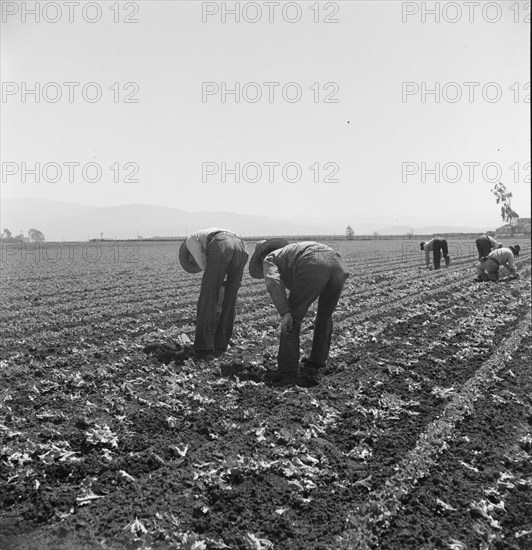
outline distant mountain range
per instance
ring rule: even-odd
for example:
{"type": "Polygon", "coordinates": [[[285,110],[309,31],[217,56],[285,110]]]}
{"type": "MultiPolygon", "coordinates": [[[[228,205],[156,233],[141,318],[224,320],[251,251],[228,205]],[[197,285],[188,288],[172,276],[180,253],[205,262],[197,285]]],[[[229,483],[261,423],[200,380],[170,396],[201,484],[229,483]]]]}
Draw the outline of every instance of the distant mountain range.
{"type": "Polygon", "coordinates": [[[47,241],[60,240],[85,240],[102,237],[119,239],[156,236],[165,237],[186,235],[198,229],[215,226],[230,229],[238,234],[249,235],[298,234],[320,234],[327,233],[327,228],[316,225],[296,223],[271,217],[240,214],[228,212],[191,212],[157,205],[132,204],[104,207],[97,207],[39,199],[4,199],[1,204],[1,231],[7,226],[15,236],[22,230],[26,235],[29,228],[36,228],[43,232],[47,241]]]}
{"type": "Polygon", "coordinates": [[[349,220],[319,220],[316,224],[297,222],[270,217],[223,212],[191,212],[163,206],[138,204],[102,207],[93,207],[85,205],[41,199],[3,199],[0,205],[0,232],[5,228],[9,228],[14,236],[22,231],[25,235],[31,227],[43,232],[47,241],[82,241],[95,238],[115,239],[159,237],[183,236],[199,229],[214,226],[230,229],[244,236],[277,235],[312,235],[345,234],[345,228],[350,224],[356,234],[371,234],[375,232],[384,235],[401,235],[413,231],[417,234],[452,233],[456,232],[481,233],[495,227],[483,226],[472,227],[439,225],[423,226],[387,226],[381,223],[353,223],[349,220]]]}

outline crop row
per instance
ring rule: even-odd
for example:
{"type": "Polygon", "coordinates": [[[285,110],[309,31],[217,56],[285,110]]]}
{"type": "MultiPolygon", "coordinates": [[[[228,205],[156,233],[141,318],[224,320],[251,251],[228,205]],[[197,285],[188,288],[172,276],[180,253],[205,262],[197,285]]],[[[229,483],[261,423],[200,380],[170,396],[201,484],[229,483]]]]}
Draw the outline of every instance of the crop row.
{"type": "MultiPolygon", "coordinates": [[[[3,323],[8,324],[16,318],[20,323],[20,310],[23,305],[29,315],[39,315],[44,309],[48,316],[72,313],[74,308],[78,313],[106,306],[110,301],[114,303],[141,304],[146,301],[153,303],[159,300],[174,307],[187,306],[194,301],[193,295],[197,294],[200,280],[182,272],[176,277],[176,265],[170,265],[169,269],[162,271],[156,277],[149,266],[131,272],[123,269],[117,274],[102,273],[97,270],[84,274],[85,278],[91,277],[91,284],[80,285],[79,277],[61,277],[59,273],[48,278],[41,273],[33,285],[28,282],[27,276],[20,278],[24,281],[17,290],[17,280],[8,281],[10,290],[4,300],[3,323]],[[47,279],[50,286],[48,292],[46,288],[47,279]]],[[[410,255],[392,259],[380,258],[376,260],[385,267],[378,269],[348,258],[348,263],[360,284],[364,286],[364,280],[375,283],[390,278],[390,284],[395,283],[394,279],[401,276],[412,276],[409,271],[405,272],[403,268],[409,264],[410,255]]],[[[246,276],[241,294],[243,298],[255,296],[261,292],[260,286],[246,276]]],[[[470,257],[454,258],[453,265],[457,267],[469,261],[470,257]]],[[[31,270],[34,266],[30,264],[27,268],[31,270]]]]}
{"type": "MultiPolygon", "coordinates": [[[[123,336],[130,334],[134,337],[149,331],[166,330],[178,325],[182,331],[192,331],[195,306],[195,296],[183,303],[171,301],[163,297],[161,301],[147,300],[138,305],[134,302],[114,303],[113,308],[93,306],[88,312],[77,308],[59,314],[47,310],[33,311],[15,319],[4,330],[4,349],[20,348],[20,336],[24,334],[24,342],[34,347],[42,338],[52,343],[65,336],[83,338],[100,338],[119,337],[120,330],[124,332],[123,336]]],[[[373,283],[374,278],[369,277],[364,284],[364,277],[349,279],[335,317],[338,323],[345,319],[349,325],[351,317],[356,322],[363,313],[385,315],[391,308],[399,307],[413,301],[427,299],[436,288],[450,291],[461,282],[469,281],[469,272],[455,269],[433,272],[429,277],[425,271],[405,274],[396,274],[392,280],[373,283]]],[[[267,328],[277,323],[277,316],[260,282],[252,287],[258,294],[247,294],[247,286],[241,293],[241,307],[243,314],[239,315],[237,323],[246,323],[256,318],[255,311],[262,310],[261,325],[267,328]]]]}

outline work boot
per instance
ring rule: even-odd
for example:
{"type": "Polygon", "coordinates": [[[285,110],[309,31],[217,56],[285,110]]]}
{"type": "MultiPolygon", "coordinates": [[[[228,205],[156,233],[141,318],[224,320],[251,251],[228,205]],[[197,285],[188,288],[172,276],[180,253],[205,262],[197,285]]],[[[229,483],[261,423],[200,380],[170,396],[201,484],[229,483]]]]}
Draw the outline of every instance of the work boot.
{"type": "Polygon", "coordinates": [[[192,357],[194,359],[202,361],[208,361],[214,358],[215,354],[214,355],[214,351],[206,350],[194,350],[192,357]]]}
{"type": "Polygon", "coordinates": [[[326,365],[321,365],[313,362],[308,358],[303,358],[300,373],[300,382],[306,386],[304,387],[310,387],[314,386],[319,385],[323,376],[323,370],[326,365]]]}
{"type": "Polygon", "coordinates": [[[303,369],[300,374],[298,378],[297,385],[301,387],[309,388],[310,387],[314,387],[319,385],[322,379],[322,374],[320,370],[311,371],[310,369],[303,369]]]}
{"type": "Polygon", "coordinates": [[[449,267],[451,260],[450,261],[450,256],[448,255],[446,256],[445,257],[445,263],[446,267],[449,267]]]}
{"type": "Polygon", "coordinates": [[[325,367],[325,365],[323,364],[319,364],[312,361],[308,357],[304,357],[301,361],[301,364],[302,368],[309,369],[321,369],[325,367]]]}

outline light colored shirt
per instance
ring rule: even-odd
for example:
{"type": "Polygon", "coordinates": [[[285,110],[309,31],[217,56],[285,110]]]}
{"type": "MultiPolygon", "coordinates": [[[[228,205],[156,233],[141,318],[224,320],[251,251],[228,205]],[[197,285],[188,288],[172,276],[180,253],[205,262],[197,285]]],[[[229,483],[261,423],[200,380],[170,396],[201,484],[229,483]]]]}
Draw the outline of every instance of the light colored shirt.
{"type": "Polygon", "coordinates": [[[200,230],[192,234],[184,241],[187,248],[202,271],[205,270],[206,262],[206,249],[207,243],[206,243],[208,235],[217,231],[226,231],[216,227],[209,228],[200,230]]]}
{"type": "Polygon", "coordinates": [[[489,259],[495,260],[499,265],[504,267],[509,270],[512,274],[516,274],[517,270],[514,261],[514,256],[512,252],[509,248],[498,248],[490,253],[487,257],[489,259]]]}
{"type": "Polygon", "coordinates": [[[434,240],[438,239],[442,240],[441,239],[440,237],[435,237],[429,241],[424,244],[425,258],[425,259],[427,267],[430,263],[430,253],[433,249],[434,244],[434,240]]]}

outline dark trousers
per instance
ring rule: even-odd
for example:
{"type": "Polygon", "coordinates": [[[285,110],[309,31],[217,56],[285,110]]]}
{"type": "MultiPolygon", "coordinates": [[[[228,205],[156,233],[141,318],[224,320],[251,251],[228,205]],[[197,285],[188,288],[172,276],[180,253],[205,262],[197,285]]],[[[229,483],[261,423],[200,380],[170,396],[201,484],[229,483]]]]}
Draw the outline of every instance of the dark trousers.
{"type": "Polygon", "coordinates": [[[319,365],[324,365],[328,359],[333,327],[332,315],[337,305],[345,281],[349,275],[346,267],[340,255],[332,251],[330,253],[316,255],[313,257],[300,259],[294,269],[293,282],[288,301],[293,320],[293,324],[291,332],[285,335],[281,335],[278,356],[278,368],[280,372],[291,373],[298,373],[299,367],[300,330],[302,322],[311,304],[318,298],[317,314],[314,324],[314,331],[312,349],[309,360],[319,365]]]}
{"type": "Polygon", "coordinates": [[[197,317],[194,347],[196,351],[222,352],[227,349],[232,334],[236,311],[237,296],[248,255],[245,250],[244,243],[237,237],[227,232],[219,232],[207,243],[206,252],[206,265],[201,284],[201,288],[197,306],[197,317]],[[218,297],[223,284],[225,289],[221,311],[217,316],[218,297]]]}
{"type": "Polygon", "coordinates": [[[476,245],[479,256],[479,260],[483,257],[487,256],[491,252],[492,248],[491,241],[486,237],[480,237],[476,239],[476,245]]]}
{"type": "Polygon", "coordinates": [[[477,268],[477,275],[479,279],[486,282],[490,281],[494,282],[499,281],[499,263],[491,259],[487,259],[481,262],[477,268]]]}
{"type": "Polygon", "coordinates": [[[441,258],[442,254],[448,264],[448,245],[446,239],[435,239],[433,245],[433,259],[434,269],[440,269],[441,258]]]}

